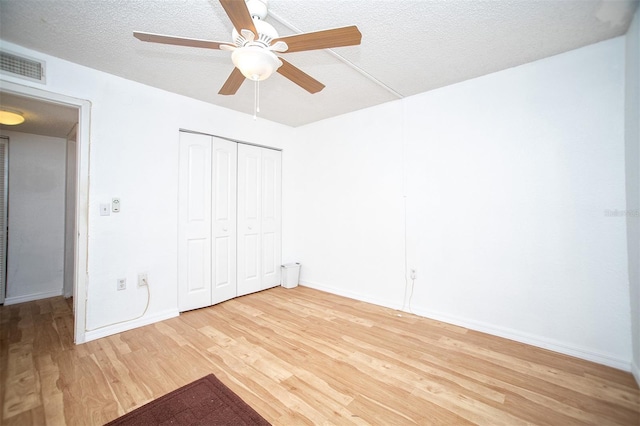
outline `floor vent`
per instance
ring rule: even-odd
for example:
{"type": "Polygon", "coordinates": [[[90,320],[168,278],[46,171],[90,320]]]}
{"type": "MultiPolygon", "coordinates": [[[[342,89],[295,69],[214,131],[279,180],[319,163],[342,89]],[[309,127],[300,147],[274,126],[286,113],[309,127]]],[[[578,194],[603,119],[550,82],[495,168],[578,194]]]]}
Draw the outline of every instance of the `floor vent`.
{"type": "Polygon", "coordinates": [[[9,75],[22,78],[36,82],[45,83],[45,62],[21,56],[15,54],[0,50],[0,71],[9,75]]]}

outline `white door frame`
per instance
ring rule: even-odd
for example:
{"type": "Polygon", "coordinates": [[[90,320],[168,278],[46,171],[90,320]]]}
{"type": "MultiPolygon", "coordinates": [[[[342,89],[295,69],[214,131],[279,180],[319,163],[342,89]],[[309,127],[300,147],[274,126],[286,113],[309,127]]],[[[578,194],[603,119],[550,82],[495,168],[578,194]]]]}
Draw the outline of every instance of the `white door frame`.
{"type": "Polygon", "coordinates": [[[75,231],[77,236],[75,252],[75,274],[73,295],[74,299],[74,340],[76,344],[85,343],[86,321],[86,300],[88,276],[88,223],[89,201],[90,122],[91,106],[90,101],[71,97],[53,92],[0,80],[0,92],[8,93],[34,99],[78,108],[79,122],[78,121],[76,171],[77,169],[76,184],[77,189],[75,204],[76,208],[75,231]]]}
{"type": "Polygon", "coordinates": [[[0,139],[5,139],[4,146],[0,145],[0,150],[4,150],[4,163],[2,169],[4,186],[2,189],[2,197],[5,198],[1,201],[4,206],[0,213],[3,217],[0,218],[0,223],[5,228],[0,231],[4,233],[4,238],[0,238],[0,244],[4,245],[1,251],[3,259],[0,259],[0,266],[3,270],[0,273],[0,299],[0,303],[5,304],[7,279],[6,280],[7,264],[7,258],[8,241],[7,237],[8,203],[8,151],[9,138],[5,136],[0,135],[0,139]]]}
{"type": "Polygon", "coordinates": [[[75,161],[69,160],[77,160],[77,142],[78,124],[76,124],[66,137],[65,164],[65,203],[64,248],[63,275],[63,294],[65,298],[73,296],[75,268],[75,209],[77,200],[75,198],[77,175],[75,168],[75,161]],[[74,181],[70,186],[70,168],[72,169],[74,181]],[[71,208],[73,216],[69,218],[71,208]],[[69,234],[73,238],[69,241],[69,234]],[[70,193],[74,195],[70,199],[70,193]]]}

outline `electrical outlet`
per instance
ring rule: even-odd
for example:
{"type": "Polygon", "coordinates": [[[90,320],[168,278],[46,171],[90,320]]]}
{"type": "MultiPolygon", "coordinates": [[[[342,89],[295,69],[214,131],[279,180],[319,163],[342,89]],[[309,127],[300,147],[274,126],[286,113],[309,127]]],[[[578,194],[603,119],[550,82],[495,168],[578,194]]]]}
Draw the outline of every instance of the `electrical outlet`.
{"type": "Polygon", "coordinates": [[[410,278],[413,280],[415,280],[417,276],[416,269],[410,269],[410,278]]]}
{"type": "Polygon", "coordinates": [[[126,288],[126,278],[119,278],[117,281],[117,290],[125,290],[126,288]]]}
{"type": "Polygon", "coordinates": [[[148,286],[148,282],[147,273],[139,273],[138,276],[138,287],[148,286]]]}

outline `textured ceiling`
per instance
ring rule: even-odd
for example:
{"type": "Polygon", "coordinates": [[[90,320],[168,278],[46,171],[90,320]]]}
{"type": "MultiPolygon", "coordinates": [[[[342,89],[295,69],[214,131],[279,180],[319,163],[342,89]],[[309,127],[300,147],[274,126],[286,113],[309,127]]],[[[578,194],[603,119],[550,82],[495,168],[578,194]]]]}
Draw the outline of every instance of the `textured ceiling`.
{"type": "MultiPolygon", "coordinates": [[[[322,92],[311,95],[277,73],[260,84],[261,117],[272,121],[297,126],[408,96],[543,58],[624,34],[638,2],[628,0],[442,0],[269,0],[271,15],[267,20],[283,35],[355,24],[363,34],[362,45],[332,50],[283,54],[286,59],[326,85],[322,92]]],[[[217,0],[149,0],[145,1],[103,0],[66,1],[0,0],[0,39],[129,79],[249,114],[253,112],[254,86],[247,80],[234,97],[216,94],[232,70],[229,52],[145,43],[132,37],[133,30],[230,42],[231,24],[217,0]]]]}

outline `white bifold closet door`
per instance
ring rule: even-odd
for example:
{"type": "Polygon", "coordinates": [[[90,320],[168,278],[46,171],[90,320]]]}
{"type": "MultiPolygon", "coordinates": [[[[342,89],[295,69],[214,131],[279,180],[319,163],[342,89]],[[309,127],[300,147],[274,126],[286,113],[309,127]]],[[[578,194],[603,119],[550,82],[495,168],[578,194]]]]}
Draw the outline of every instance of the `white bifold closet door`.
{"type": "Polygon", "coordinates": [[[180,132],[179,195],[179,259],[178,263],[179,285],[179,294],[178,303],[180,311],[184,311],[212,305],[235,297],[237,293],[236,282],[236,189],[237,143],[232,142],[204,135],[180,132]]]}
{"type": "Polygon", "coordinates": [[[184,311],[212,305],[232,298],[279,285],[280,281],[281,247],[281,153],[275,150],[237,143],[206,135],[180,132],[179,185],[178,266],[179,310],[184,311]]]}
{"type": "Polygon", "coordinates": [[[281,152],[253,146],[239,144],[238,152],[238,295],[243,295],[276,286],[280,284],[281,246],[281,152]]]}

